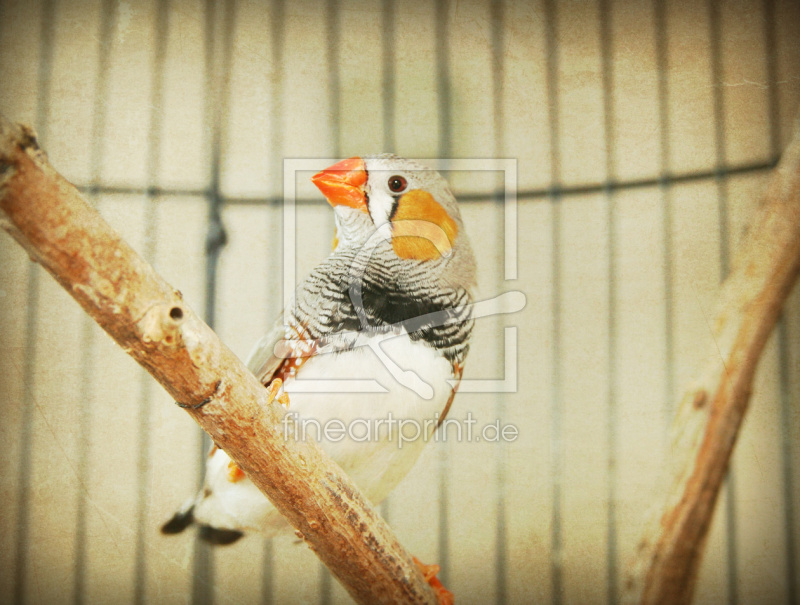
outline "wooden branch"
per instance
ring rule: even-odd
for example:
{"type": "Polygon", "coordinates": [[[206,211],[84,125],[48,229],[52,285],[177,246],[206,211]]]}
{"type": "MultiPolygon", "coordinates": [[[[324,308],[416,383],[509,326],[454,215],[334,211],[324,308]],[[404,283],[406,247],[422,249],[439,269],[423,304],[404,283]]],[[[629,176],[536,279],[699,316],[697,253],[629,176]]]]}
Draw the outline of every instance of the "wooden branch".
{"type": "Polygon", "coordinates": [[[267,404],[267,391],[182,299],[181,294],[164,281],[48,163],[31,130],[11,123],[0,115],[0,223],[84,308],[114,340],[164,386],[175,400],[188,404],[208,403],[199,408],[186,410],[216,442],[228,453],[295,528],[356,601],[364,603],[436,603],[436,598],[415,564],[388,527],[341,469],[314,443],[285,438],[281,422],[284,412],[278,404],[267,404]]]}
{"type": "Polygon", "coordinates": [[[640,545],[626,588],[626,600],[648,604],[687,603],[691,601],[714,508],[749,401],[758,361],[800,270],[800,125],[796,125],[795,135],[771,178],[768,188],[734,261],[732,271],[722,287],[719,306],[713,328],[718,357],[700,376],[682,398],[673,429],[673,484],[658,525],[648,530],[640,545]]]}

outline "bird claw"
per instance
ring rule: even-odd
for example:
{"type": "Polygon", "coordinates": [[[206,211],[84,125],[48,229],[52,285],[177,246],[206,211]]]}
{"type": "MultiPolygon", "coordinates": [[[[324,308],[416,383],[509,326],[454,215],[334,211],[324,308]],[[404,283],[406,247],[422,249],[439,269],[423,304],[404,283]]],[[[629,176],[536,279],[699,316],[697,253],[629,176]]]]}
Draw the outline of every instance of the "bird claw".
{"type": "Polygon", "coordinates": [[[231,460],[228,464],[227,471],[227,478],[231,483],[235,483],[246,477],[245,473],[241,469],[235,462],[231,460]]]}
{"type": "Polygon", "coordinates": [[[267,387],[268,393],[268,403],[270,404],[277,400],[282,405],[288,408],[290,403],[288,395],[285,391],[281,393],[283,382],[280,378],[274,378],[267,387]]]}
{"type": "MultiPolygon", "coordinates": [[[[279,378],[274,378],[267,387],[268,395],[268,404],[272,404],[276,400],[281,404],[288,408],[289,404],[289,399],[288,394],[282,391],[283,381],[279,378]]],[[[236,463],[231,460],[228,464],[227,471],[227,478],[231,483],[235,483],[243,479],[246,475],[236,463]]]]}
{"type": "Polygon", "coordinates": [[[439,605],[454,605],[454,595],[444,587],[440,580],[436,577],[440,570],[440,566],[436,564],[426,565],[414,556],[413,560],[423,575],[426,581],[432,588],[436,596],[439,605]]]}

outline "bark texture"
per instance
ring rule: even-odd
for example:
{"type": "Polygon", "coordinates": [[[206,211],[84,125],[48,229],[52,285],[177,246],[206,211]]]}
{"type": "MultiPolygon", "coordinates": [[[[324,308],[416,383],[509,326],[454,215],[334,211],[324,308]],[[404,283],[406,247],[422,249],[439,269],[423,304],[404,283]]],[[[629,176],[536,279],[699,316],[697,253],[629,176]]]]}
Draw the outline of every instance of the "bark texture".
{"type": "Polygon", "coordinates": [[[388,527],[341,469],[315,444],[284,437],[283,410],[278,403],[268,404],[267,391],[182,299],[180,295],[112,229],[75,189],[51,167],[29,128],[13,124],[0,115],[0,224],[62,285],[115,341],[165,387],[176,401],[198,408],[186,410],[252,479],[359,603],[436,603],[436,597],[416,565],[388,527]]]}
{"type": "Polygon", "coordinates": [[[673,428],[673,482],[659,522],[649,529],[642,540],[626,585],[626,601],[647,604],[690,603],[715,506],[741,425],[747,411],[758,361],[800,271],[800,132],[796,126],[795,135],[771,178],[763,199],[750,224],[742,246],[735,254],[732,270],[722,287],[718,309],[712,326],[718,354],[716,361],[702,372],[683,396],[673,428]]]}

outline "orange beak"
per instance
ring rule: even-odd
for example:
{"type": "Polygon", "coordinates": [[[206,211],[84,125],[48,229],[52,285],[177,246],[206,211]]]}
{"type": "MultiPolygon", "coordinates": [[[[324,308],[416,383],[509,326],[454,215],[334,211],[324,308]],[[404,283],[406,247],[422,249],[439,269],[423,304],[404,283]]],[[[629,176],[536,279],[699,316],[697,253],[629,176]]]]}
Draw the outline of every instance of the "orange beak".
{"type": "Polygon", "coordinates": [[[311,180],[332,206],[345,206],[368,212],[364,190],[364,186],[367,180],[367,173],[364,161],[359,157],[353,157],[339,162],[314,175],[311,180]]]}

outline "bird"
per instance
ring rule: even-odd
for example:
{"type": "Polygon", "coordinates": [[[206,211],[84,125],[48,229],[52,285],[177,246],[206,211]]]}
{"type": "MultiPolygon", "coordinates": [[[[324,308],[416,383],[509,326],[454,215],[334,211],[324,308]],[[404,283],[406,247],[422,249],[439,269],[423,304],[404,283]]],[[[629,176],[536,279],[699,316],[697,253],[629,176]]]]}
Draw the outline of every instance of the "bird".
{"type": "MultiPolygon", "coordinates": [[[[286,427],[298,438],[315,438],[374,505],[380,503],[411,469],[427,442],[448,413],[461,379],[473,329],[472,305],[476,286],[476,261],[454,196],[444,176],[416,161],[388,154],[343,159],[313,176],[312,181],[334,209],[335,229],[332,253],[298,285],[286,309],[254,347],[246,365],[270,392],[270,400],[288,405],[286,427]]],[[[161,527],[164,534],[176,534],[196,523],[201,538],[214,544],[230,544],[250,532],[272,537],[292,530],[286,521],[220,447],[213,445],[208,457],[203,487],[161,527]]]]}

